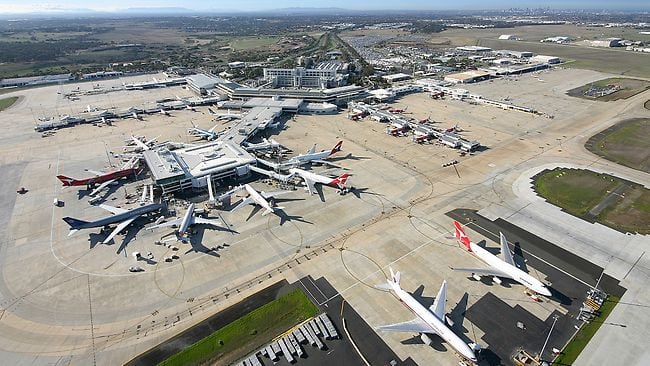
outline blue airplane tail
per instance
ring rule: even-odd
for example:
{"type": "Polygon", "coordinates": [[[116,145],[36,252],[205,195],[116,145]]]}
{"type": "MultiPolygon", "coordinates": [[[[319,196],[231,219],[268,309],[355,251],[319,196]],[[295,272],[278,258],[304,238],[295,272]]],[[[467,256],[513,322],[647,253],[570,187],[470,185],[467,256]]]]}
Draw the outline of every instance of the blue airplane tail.
{"type": "Polygon", "coordinates": [[[72,229],[76,230],[80,228],[85,224],[89,223],[88,222],[70,217],[64,217],[63,219],[70,227],[72,229]]]}

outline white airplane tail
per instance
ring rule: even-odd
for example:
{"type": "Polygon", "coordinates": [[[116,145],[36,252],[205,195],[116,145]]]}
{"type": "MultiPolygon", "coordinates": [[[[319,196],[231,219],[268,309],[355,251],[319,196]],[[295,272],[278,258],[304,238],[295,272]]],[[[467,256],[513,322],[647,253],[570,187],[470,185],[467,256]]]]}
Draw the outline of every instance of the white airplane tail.
{"type": "Polygon", "coordinates": [[[400,289],[400,280],[401,276],[399,271],[395,273],[391,267],[389,267],[390,274],[390,278],[388,278],[386,283],[377,285],[375,287],[381,290],[387,291],[392,290],[395,286],[400,289]]]}

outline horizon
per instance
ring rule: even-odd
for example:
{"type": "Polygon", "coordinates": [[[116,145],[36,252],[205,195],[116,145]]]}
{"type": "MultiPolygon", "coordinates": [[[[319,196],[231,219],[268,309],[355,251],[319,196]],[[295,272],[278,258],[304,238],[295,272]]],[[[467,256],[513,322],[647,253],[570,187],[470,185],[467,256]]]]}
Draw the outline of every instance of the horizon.
{"type": "Polygon", "coordinates": [[[154,12],[158,10],[177,10],[187,12],[233,13],[245,13],[264,12],[287,9],[298,10],[337,10],[354,12],[363,11],[399,11],[403,12],[416,11],[493,11],[513,9],[539,9],[549,8],[556,11],[571,10],[600,11],[628,11],[645,12],[650,11],[650,7],[647,2],[630,0],[618,2],[604,1],[566,1],[550,0],[538,2],[530,1],[521,2],[504,0],[497,0],[489,3],[473,0],[462,0],[454,2],[454,7],[449,7],[447,3],[418,0],[413,0],[401,3],[399,9],[395,8],[395,3],[383,0],[358,2],[353,6],[348,2],[340,0],[327,1],[323,0],[315,0],[311,2],[311,6],[300,6],[304,3],[293,0],[280,0],[273,3],[259,0],[242,0],[237,3],[237,7],[222,6],[207,0],[196,0],[190,3],[171,0],[147,0],[134,2],[123,0],[112,1],[110,6],[100,3],[92,3],[76,0],[65,0],[57,3],[0,1],[0,15],[25,14],[41,14],[92,13],[107,13],[116,14],[138,10],[145,12],[154,12]]]}

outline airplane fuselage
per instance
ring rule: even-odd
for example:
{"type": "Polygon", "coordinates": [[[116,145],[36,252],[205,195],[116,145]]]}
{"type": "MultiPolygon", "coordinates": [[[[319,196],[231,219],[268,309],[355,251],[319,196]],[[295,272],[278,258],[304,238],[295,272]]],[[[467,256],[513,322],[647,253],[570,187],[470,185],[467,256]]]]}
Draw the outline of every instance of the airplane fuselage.
{"type": "Polygon", "coordinates": [[[490,266],[506,274],[516,281],[530,289],[540,294],[547,296],[551,296],[551,294],[547,287],[540,281],[518,268],[505,262],[498,257],[483,248],[475,243],[471,242],[470,245],[471,251],[475,253],[477,257],[490,266]]]}
{"type": "Polygon", "coordinates": [[[246,183],[245,188],[254,202],[263,208],[270,212],[273,212],[274,210],[266,199],[259,193],[254,189],[247,184],[246,183]]]}
{"type": "Polygon", "coordinates": [[[459,337],[450,329],[446,326],[442,320],[437,317],[407,292],[394,283],[390,283],[391,288],[400,301],[423,321],[431,327],[431,333],[434,333],[438,335],[466,359],[476,362],[476,357],[474,351],[459,337]]]}
{"type": "Polygon", "coordinates": [[[178,231],[179,236],[184,237],[187,231],[187,230],[192,223],[192,219],[194,212],[195,205],[193,202],[188,208],[187,212],[186,212],[180,225],[178,231]]]}
{"type": "Polygon", "coordinates": [[[134,175],[137,173],[137,168],[127,168],[92,177],[83,179],[74,179],[61,176],[56,177],[62,182],[63,186],[91,186],[95,184],[100,184],[104,182],[134,175]]]}
{"type": "Polygon", "coordinates": [[[77,229],[84,229],[102,227],[112,224],[121,222],[131,218],[143,215],[149,213],[153,212],[158,211],[163,208],[163,205],[158,203],[154,203],[135,208],[126,212],[114,215],[80,225],[77,229]]]}

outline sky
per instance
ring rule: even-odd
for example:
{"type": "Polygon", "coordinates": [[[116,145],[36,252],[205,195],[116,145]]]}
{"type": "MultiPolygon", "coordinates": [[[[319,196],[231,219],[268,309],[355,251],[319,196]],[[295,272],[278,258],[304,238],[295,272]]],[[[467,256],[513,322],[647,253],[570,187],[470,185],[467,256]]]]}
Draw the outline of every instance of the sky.
{"type": "Polygon", "coordinates": [[[294,7],[337,7],[356,10],[374,10],[391,9],[414,10],[449,10],[494,9],[516,7],[544,7],[549,6],[554,9],[617,9],[650,10],[650,2],[646,0],[593,0],[589,1],[573,0],[540,0],[536,1],[496,0],[487,1],[473,0],[457,0],[453,2],[430,0],[357,0],[353,2],[346,0],[311,0],[307,1],[287,0],[275,0],[271,1],[255,0],[239,0],[235,1],[211,0],[116,0],[106,1],[88,0],[36,1],[0,0],[0,14],[81,9],[87,9],[103,11],[112,11],[129,8],[162,7],[181,7],[196,10],[230,11],[235,10],[245,11],[264,10],[294,7]]]}

